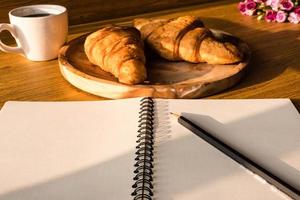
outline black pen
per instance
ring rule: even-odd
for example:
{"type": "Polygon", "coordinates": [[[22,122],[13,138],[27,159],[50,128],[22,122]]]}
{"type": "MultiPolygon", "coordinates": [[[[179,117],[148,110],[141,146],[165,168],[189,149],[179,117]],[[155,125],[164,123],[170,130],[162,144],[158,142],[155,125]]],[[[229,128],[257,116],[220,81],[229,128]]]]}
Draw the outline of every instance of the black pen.
{"type": "Polygon", "coordinates": [[[234,160],[240,164],[254,173],[260,176],[265,180],[292,198],[296,200],[300,200],[300,194],[299,190],[264,168],[244,155],[234,149],[220,140],[215,137],[197,125],[186,118],[174,113],[170,113],[177,117],[180,124],[213,146],[234,160]]]}

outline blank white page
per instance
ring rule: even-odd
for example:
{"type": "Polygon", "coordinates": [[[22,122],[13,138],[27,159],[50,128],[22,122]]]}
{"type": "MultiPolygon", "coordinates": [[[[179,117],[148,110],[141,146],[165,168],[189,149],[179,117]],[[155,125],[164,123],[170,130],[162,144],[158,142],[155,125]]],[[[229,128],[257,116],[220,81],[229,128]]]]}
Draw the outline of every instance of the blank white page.
{"type": "Polygon", "coordinates": [[[267,100],[157,100],[158,114],[156,120],[157,125],[156,130],[157,139],[155,163],[155,194],[158,199],[191,199],[232,200],[266,200],[289,199],[286,195],[277,190],[259,177],[253,174],[225,155],[177,123],[176,119],[169,118],[168,112],[181,113],[189,119],[240,151],[296,187],[300,189],[300,120],[299,115],[292,103],[287,99],[267,100]]]}
{"type": "Polygon", "coordinates": [[[132,199],[130,195],[132,191],[135,149],[138,126],[139,99],[128,99],[126,100],[91,102],[7,102],[2,109],[0,115],[0,200],[67,200],[132,199]]]}
{"type": "MultiPolygon", "coordinates": [[[[7,102],[0,112],[0,200],[21,200],[50,199],[63,200],[70,199],[74,200],[97,199],[131,199],[133,171],[138,121],[139,99],[129,99],[125,100],[92,102],[7,102]]],[[[236,148],[292,184],[299,189],[300,154],[299,129],[300,131],[299,114],[288,99],[277,99],[275,100],[157,100],[155,126],[156,139],[155,150],[154,189],[155,199],[194,199],[267,200],[288,199],[286,196],[269,185],[180,125],[168,115],[170,111],[181,113],[213,134],[236,148]]]]}

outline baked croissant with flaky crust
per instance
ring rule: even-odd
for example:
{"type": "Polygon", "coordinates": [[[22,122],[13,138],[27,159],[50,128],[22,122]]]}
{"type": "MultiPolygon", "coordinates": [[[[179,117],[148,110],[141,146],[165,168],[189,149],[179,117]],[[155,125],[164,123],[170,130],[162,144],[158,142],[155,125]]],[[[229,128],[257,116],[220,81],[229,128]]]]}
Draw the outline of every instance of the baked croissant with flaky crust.
{"type": "Polygon", "coordinates": [[[209,29],[205,27],[199,18],[192,16],[185,16],[167,20],[168,19],[158,19],[150,20],[152,19],[139,18],[134,20],[134,26],[141,31],[142,37],[151,48],[163,58],[173,61],[178,61],[182,60],[194,63],[205,62],[212,64],[226,64],[235,63],[241,61],[241,54],[236,46],[228,42],[221,42],[217,40],[209,29]]]}
{"type": "Polygon", "coordinates": [[[84,45],[84,49],[87,56],[90,62],[101,67],[105,71],[112,73],[120,82],[128,84],[137,84],[143,82],[146,78],[145,57],[144,53],[143,44],[140,33],[136,28],[132,27],[110,26],[101,29],[89,35],[86,39],[84,45]]]}

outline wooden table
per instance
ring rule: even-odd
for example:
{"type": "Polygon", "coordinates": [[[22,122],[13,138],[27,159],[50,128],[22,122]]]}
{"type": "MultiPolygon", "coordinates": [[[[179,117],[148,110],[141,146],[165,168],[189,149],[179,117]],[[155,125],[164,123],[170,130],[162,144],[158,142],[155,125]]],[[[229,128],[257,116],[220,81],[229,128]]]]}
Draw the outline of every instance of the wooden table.
{"type": "MultiPolygon", "coordinates": [[[[282,24],[278,23],[268,23],[264,21],[258,21],[254,18],[241,15],[237,9],[237,3],[228,0],[182,8],[141,15],[138,17],[173,17],[183,15],[192,15],[201,16],[207,27],[224,30],[231,33],[241,38],[248,43],[253,52],[253,57],[251,65],[245,78],[237,85],[221,93],[208,98],[272,98],[290,98],[300,111],[300,24],[296,25],[287,23],[282,24]]],[[[5,101],[12,100],[45,101],[97,100],[104,99],[79,90],[68,83],[62,76],[60,72],[57,60],[41,62],[35,62],[29,61],[21,56],[12,54],[0,53],[0,108],[5,101]]],[[[107,23],[118,23],[125,24],[137,16],[123,18],[70,27],[70,31],[69,40],[83,34],[97,29],[107,23]]]]}

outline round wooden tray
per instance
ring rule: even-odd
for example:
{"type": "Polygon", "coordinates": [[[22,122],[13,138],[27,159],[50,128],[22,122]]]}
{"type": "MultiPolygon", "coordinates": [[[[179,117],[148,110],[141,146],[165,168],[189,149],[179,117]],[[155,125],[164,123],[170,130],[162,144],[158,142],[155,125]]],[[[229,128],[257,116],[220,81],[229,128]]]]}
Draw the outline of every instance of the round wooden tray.
{"type": "Polygon", "coordinates": [[[111,74],[101,70],[101,68],[90,63],[85,54],[83,46],[87,34],[72,40],[65,46],[61,48],[58,59],[61,72],[65,79],[78,88],[95,95],[114,99],[147,96],[159,98],[199,98],[217,93],[234,85],[241,79],[250,60],[251,54],[250,50],[246,43],[235,37],[221,31],[213,30],[217,38],[224,41],[229,41],[236,44],[244,56],[243,61],[239,63],[231,65],[211,65],[204,63],[195,64],[184,62],[172,62],[156,57],[147,58],[147,71],[148,79],[144,84],[136,85],[128,85],[121,83],[111,74]]]}

